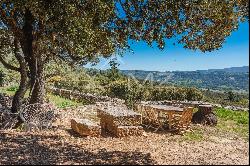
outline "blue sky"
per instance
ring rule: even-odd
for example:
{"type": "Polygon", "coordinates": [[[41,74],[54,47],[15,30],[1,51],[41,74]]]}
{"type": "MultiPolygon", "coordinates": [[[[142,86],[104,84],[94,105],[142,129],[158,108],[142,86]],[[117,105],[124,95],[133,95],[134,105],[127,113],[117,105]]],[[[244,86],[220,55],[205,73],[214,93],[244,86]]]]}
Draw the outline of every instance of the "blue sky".
{"type": "MultiPolygon", "coordinates": [[[[135,53],[129,52],[125,53],[122,57],[118,57],[118,61],[120,64],[119,69],[128,70],[136,70],[159,71],[177,71],[175,70],[184,71],[202,70],[211,69],[219,69],[223,68],[232,67],[249,66],[249,23],[241,23],[238,30],[233,32],[231,36],[229,36],[221,49],[215,51],[203,53],[199,51],[194,51],[182,48],[182,46],[178,44],[174,46],[171,41],[166,41],[170,43],[163,50],[159,50],[156,46],[152,48],[146,44],[142,42],[138,42],[131,43],[131,46],[134,52],[135,53]]],[[[100,69],[105,69],[109,68],[108,60],[102,59],[98,65],[94,67],[100,69]]],[[[90,68],[90,65],[85,66],[90,68]]]]}

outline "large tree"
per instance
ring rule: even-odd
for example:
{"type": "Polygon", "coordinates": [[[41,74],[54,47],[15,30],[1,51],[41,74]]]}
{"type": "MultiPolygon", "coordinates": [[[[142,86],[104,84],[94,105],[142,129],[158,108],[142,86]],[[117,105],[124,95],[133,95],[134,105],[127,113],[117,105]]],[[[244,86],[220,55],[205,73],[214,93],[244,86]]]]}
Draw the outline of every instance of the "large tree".
{"type": "Polygon", "coordinates": [[[13,107],[12,111],[16,112],[20,106],[21,101],[26,91],[30,86],[31,90],[30,103],[42,102],[44,94],[44,67],[52,58],[59,58],[72,64],[84,64],[90,61],[96,61],[100,57],[106,57],[129,48],[128,40],[142,40],[146,42],[150,45],[156,43],[160,49],[163,49],[170,38],[176,38],[178,43],[182,44],[185,48],[194,49],[198,49],[202,51],[211,51],[221,47],[226,37],[230,35],[232,31],[237,29],[240,21],[248,20],[248,13],[249,7],[248,0],[0,0],[0,46],[1,52],[0,57],[0,61],[6,68],[20,72],[21,75],[20,86],[14,98],[13,107]],[[10,55],[10,51],[16,58],[19,65],[17,66],[7,62],[6,57],[10,55]]]}

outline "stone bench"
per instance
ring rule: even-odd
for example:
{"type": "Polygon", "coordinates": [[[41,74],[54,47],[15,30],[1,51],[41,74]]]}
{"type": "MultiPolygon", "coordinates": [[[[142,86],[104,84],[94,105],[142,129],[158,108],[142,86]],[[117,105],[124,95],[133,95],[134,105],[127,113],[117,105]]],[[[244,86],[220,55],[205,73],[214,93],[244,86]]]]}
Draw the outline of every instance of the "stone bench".
{"type": "Polygon", "coordinates": [[[101,135],[101,126],[96,123],[91,121],[87,119],[71,119],[71,128],[82,136],[87,136],[100,137],[101,135]]]}

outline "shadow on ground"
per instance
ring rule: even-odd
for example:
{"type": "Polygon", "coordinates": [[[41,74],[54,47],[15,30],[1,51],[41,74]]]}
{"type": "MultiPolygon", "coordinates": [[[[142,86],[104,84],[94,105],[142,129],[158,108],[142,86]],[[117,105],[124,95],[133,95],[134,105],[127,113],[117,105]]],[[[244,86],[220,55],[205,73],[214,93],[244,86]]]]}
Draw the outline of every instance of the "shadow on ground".
{"type": "Polygon", "coordinates": [[[135,151],[131,152],[113,151],[108,151],[105,149],[101,149],[96,152],[87,150],[83,147],[76,144],[71,144],[66,142],[62,143],[59,136],[46,136],[29,133],[23,133],[20,137],[20,135],[5,133],[0,131],[0,165],[17,164],[67,164],[93,164],[97,165],[110,164],[120,165],[127,164],[131,165],[134,164],[156,164],[149,153],[145,154],[140,152],[135,151]]]}

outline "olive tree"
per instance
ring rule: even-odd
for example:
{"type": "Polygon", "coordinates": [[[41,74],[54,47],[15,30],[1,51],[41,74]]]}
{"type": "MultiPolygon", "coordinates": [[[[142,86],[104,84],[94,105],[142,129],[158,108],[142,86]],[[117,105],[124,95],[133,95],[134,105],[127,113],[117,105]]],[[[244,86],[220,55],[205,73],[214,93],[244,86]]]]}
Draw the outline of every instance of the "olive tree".
{"type": "Polygon", "coordinates": [[[175,38],[177,42],[190,49],[198,49],[205,52],[220,48],[225,40],[232,32],[237,29],[240,21],[248,20],[248,11],[249,5],[247,0],[0,0],[0,34],[1,48],[0,61],[6,68],[17,71],[21,74],[20,86],[14,98],[13,107],[12,112],[17,111],[25,91],[29,88],[31,88],[30,103],[43,102],[44,94],[44,67],[52,58],[59,58],[72,64],[85,64],[92,61],[97,61],[99,57],[108,57],[115,53],[123,53],[124,50],[129,49],[129,40],[144,41],[150,45],[156,43],[160,50],[164,48],[170,38],[175,38]],[[7,62],[6,58],[11,52],[18,61],[17,66],[7,62]]]}

